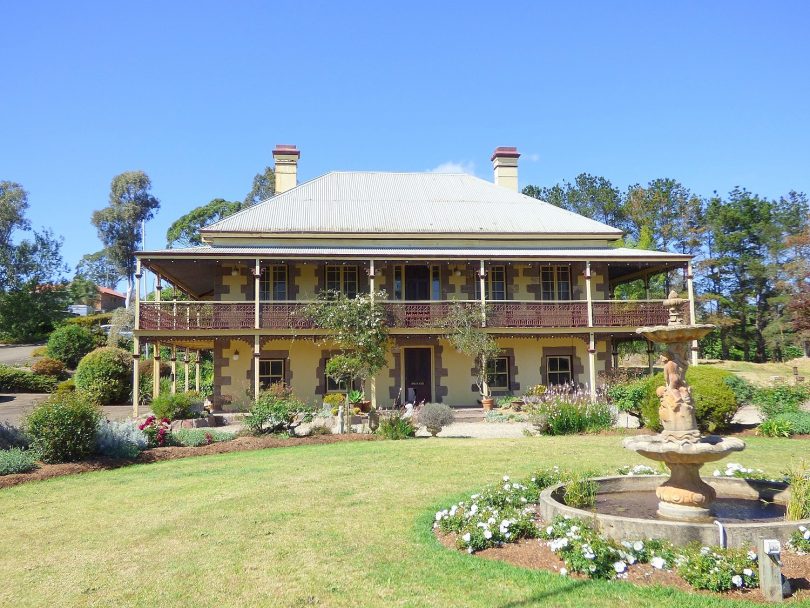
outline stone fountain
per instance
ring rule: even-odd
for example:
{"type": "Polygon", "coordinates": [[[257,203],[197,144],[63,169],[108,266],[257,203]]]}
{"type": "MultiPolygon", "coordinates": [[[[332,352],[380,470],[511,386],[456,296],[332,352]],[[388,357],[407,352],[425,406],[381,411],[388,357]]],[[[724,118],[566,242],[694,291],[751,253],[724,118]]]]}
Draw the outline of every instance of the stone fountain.
{"type": "Polygon", "coordinates": [[[660,399],[659,416],[664,431],[654,436],[636,436],[625,439],[623,446],[653,460],[664,462],[671,473],[670,478],[656,488],[659,516],[670,520],[696,522],[712,520],[711,504],[716,498],[716,490],[700,478],[700,469],[706,463],[719,460],[734,452],[743,450],[746,446],[742,440],[711,435],[702,437],[698,428],[691,388],[686,380],[691,342],[709,334],[716,326],[705,324],[685,324],[681,310],[687,300],[680,298],[673,290],[663,304],[669,308],[669,320],[667,325],[638,328],[637,332],[653,342],[665,345],[666,350],[663,355],[665,386],[656,389],[660,399]]]}

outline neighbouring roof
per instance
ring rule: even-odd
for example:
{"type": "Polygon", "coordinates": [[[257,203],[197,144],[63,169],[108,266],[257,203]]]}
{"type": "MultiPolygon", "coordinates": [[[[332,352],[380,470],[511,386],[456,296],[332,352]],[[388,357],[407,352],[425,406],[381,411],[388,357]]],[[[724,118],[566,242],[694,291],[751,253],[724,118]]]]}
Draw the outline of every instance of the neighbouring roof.
{"type": "Polygon", "coordinates": [[[234,233],[305,234],[332,233],[379,234],[548,234],[599,235],[605,238],[620,238],[623,232],[610,226],[467,174],[360,172],[330,172],[202,229],[203,237],[234,233]]]}
{"type": "Polygon", "coordinates": [[[126,297],[125,294],[121,293],[109,288],[98,286],[97,289],[99,293],[119,298],[125,301],[126,297]]]}
{"type": "Polygon", "coordinates": [[[156,258],[221,257],[225,258],[248,257],[260,257],[277,258],[281,257],[318,259],[324,257],[358,258],[366,260],[375,258],[426,259],[438,260],[449,259],[537,259],[547,260],[562,259],[585,260],[617,260],[688,261],[692,257],[688,255],[620,247],[474,247],[411,247],[359,246],[211,246],[206,245],[195,247],[137,252],[137,256],[143,259],[156,258]]]}

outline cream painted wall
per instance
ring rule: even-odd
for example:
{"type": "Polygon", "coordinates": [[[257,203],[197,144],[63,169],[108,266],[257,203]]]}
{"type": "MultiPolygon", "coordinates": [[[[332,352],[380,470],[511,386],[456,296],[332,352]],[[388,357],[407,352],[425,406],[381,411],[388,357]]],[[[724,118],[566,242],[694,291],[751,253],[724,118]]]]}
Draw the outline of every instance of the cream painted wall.
{"type": "Polygon", "coordinates": [[[252,400],[247,396],[252,393],[252,377],[249,373],[251,369],[253,347],[246,340],[238,339],[233,339],[222,349],[221,356],[224,363],[221,370],[221,378],[230,380],[230,382],[221,386],[221,396],[230,397],[232,404],[243,404],[252,400]],[[233,356],[236,351],[239,355],[239,359],[234,361],[233,356]]]}
{"type": "Polygon", "coordinates": [[[220,284],[219,289],[220,295],[217,300],[224,301],[239,301],[244,302],[247,298],[246,294],[249,277],[244,270],[237,267],[239,274],[235,275],[231,274],[233,266],[223,265],[223,273],[220,278],[220,284]]]}
{"type": "Polygon", "coordinates": [[[290,264],[290,275],[295,277],[295,284],[298,289],[298,299],[310,300],[315,298],[316,292],[317,278],[316,274],[317,270],[317,265],[313,263],[304,264],[300,263],[294,265],[290,264]],[[294,275],[300,273],[299,277],[294,275]]]}

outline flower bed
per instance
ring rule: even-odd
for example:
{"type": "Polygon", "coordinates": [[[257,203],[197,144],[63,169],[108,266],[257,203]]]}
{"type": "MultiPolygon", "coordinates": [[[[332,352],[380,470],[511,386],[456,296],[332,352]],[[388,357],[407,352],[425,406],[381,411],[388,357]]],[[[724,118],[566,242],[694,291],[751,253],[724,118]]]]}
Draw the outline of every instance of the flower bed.
{"type": "MultiPolygon", "coordinates": [[[[536,507],[540,491],[574,475],[555,468],[541,471],[527,480],[514,482],[506,475],[501,482],[435,513],[433,529],[444,545],[523,566],[555,571],[561,575],[598,579],[626,580],[637,583],[661,584],[713,593],[730,593],[757,600],[762,598],[759,589],[757,555],[753,550],[700,546],[676,547],[664,540],[643,538],[619,543],[600,534],[588,520],[559,516],[544,523],[536,507]]],[[[800,525],[783,551],[784,572],[792,581],[795,597],[810,598],[810,529],[800,525]]],[[[623,474],[649,474],[627,466],[623,474]]]]}

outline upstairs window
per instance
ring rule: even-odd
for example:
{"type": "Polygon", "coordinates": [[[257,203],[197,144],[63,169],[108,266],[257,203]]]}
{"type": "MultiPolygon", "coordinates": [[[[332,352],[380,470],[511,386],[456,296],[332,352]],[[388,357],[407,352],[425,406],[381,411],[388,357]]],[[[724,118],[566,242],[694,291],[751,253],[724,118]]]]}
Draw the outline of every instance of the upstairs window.
{"type": "Polygon", "coordinates": [[[571,280],[570,267],[566,266],[542,266],[541,272],[542,300],[571,300],[571,280]]]}
{"type": "MultiPolygon", "coordinates": [[[[500,265],[498,266],[492,266],[488,268],[485,280],[486,286],[486,298],[489,300],[506,300],[506,279],[505,266],[500,265]]],[[[476,300],[480,299],[480,280],[476,274],[474,294],[476,300]]]]}
{"type": "Polygon", "coordinates": [[[286,265],[272,265],[262,269],[260,281],[260,300],[284,301],[288,299],[288,271],[286,265]]]}
{"type": "Polygon", "coordinates": [[[347,298],[355,298],[358,292],[358,266],[331,265],[326,265],[326,290],[343,293],[347,298]]]}

